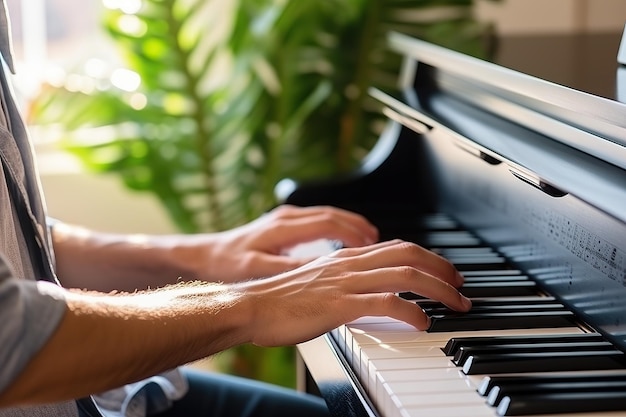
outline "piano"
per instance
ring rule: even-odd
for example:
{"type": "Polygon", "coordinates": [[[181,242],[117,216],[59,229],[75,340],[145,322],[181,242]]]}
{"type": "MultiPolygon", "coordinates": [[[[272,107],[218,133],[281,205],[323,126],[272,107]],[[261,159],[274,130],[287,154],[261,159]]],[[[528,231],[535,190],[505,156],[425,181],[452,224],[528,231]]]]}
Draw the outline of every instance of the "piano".
{"type": "Polygon", "coordinates": [[[381,239],[400,238],[418,243],[450,259],[467,279],[461,290],[473,300],[473,309],[465,314],[456,313],[435,302],[410,293],[398,294],[419,304],[432,317],[432,328],[423,332],[387,317],[364,317],[298,346],[303,390],[323,396],[334,416],[403,417],[482,417],[503,415],[581,417],[626,416],[626,105],[442,48],[398,33],[389,34],[389,47],[404,57],[397,92],[370,90],[388,121],[379,141],[357,171],[339,179],[281,186],[283,202],[302,206],[328,204],[360,212],[380,228],[381,239]]]}

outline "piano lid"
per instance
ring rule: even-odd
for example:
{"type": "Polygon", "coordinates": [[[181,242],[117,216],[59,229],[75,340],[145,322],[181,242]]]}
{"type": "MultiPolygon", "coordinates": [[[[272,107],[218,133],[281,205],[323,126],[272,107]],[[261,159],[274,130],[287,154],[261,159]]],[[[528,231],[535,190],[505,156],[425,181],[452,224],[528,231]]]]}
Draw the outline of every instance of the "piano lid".
{"type": "Polygon", "coordinates": [[[504,163],[513,175],[554,197],[560,197],[569,194],[621,220],[626,222],[626,125],[626,104],[607,99],[528,75],[397,33],[391,33],[389,39],[391,48],[404,55],[405,59],[399,83],[402,97],[371,88],[370,93],[388,107],[382,110],[389,117],[419,133],[432,136],[441,133],[455,139],[457,145],[491,164],[504,163]]]}
{"type": "Polygon", "coordinates": [[[426,95],[434,90],[448,94],[502,118],[521,124],[574,148],[626,169],[626,104],[584,92],[535,77],[453,51],[398,33],[389,33],[389,44],[392,49],[409,57],[400,80],[409,105],[418,107],[422,97],[410,97],[413,92],[426,95]],[[414,78],[415,65],[423,65],[436,69],[429,85],[411,85],[413,81],[420,82],[420,78],[414,78]]]}

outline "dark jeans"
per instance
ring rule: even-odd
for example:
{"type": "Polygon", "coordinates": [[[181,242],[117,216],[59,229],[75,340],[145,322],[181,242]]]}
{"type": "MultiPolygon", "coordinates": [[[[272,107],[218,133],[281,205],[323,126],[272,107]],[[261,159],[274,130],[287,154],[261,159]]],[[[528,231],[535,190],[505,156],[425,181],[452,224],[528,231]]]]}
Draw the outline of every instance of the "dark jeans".
{"type": "Polygon", "coordinates": [[[213,374],[186,368],[182,368],[189,381],[189,392],[180,400],[175,402],[170,410],[153,416],[154,417],[264,417],[268,416],[277,417],[283,416],[288,417],[328,417],[329,413],[324,400],[318,397],[301,393],[288,389],[264,383],[222,374],[213,374]]]}

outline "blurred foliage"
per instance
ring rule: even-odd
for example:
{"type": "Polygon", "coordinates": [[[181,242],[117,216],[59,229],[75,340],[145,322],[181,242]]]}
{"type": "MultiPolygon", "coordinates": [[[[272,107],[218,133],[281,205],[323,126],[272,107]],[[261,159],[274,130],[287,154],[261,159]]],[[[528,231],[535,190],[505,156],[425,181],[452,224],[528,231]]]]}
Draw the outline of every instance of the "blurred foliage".
{"type": "Polygon", "coordinates": [[[107,9],[103,24],[120,50],[126,70],[110,71],[97,78],[75,73],[72,77],[84,77],[81,87],[47,87],[33,104],[31,114],[33,124],[61,123],[66,132],[64,146],[80,157],[89,169],[99,172],[117,173],[131,189],[152,192],[160,199],[179,228],[186,232],[223,230],[250,220],[274,205],[274,185],[283,178],[304,179],[331,175],[353,168],[377,139],[376,121],[379,116],[367,102],[366,91],[368,86],[395,87],[400,59],[385,48],[385,33],[395,30],[477,56],[483,56],[490,28],[472,18],[472,0],[326,0],[322,2],[286,0],[144,0],[140,9],[133,13],[107,9]]]}
{"type": "MultiPolygon", "coordinates": [[[[61,125],[64,131],[63,146],[78,156],[91,171],[118,174],[130,189],[154,193],[166,208],[176,225],[184,232],[216,231],[231,228],[253,219],[276,204],[273,187],[284,177],[298,180],[331,176],[354,168],[373,145],[378,136],[380,116],[366,95],[367,87],[395,88],[401,58],[387,50],[385,34],[394,30],[476,56],[485,57],[492,34],[491,28],[472,16],[472,0],[145,0],[136,11],[106,10],[103,23],[123,58],[122,66],[95,77],[82,73],[70,74],[63,86],[47,86],[30,108],[31,123],[61,125]]],[[[271,370],[249,369],[255,377],[272,380],[271,370]]]]}

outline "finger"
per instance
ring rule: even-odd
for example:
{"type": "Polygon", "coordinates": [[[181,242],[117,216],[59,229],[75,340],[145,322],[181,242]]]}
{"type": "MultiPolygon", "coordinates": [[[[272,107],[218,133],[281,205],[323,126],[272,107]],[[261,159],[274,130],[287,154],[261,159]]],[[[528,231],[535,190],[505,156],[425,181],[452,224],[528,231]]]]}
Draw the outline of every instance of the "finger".
{"type": "Polygon", "coordinates": [[[336,251],[329,255],[336,258],[344,258],[357,257],[374,251],[379,249],[396,245],[404,241],[394,239],[396,240],[389,240],[375,243],[370,245],[357,247],[353,247],[343,248],[336,251]]]}
{"type": "MultiPolygon", "coordinates": [[[[376,249],[393,245],[397,243],[397,241],[387,241],[361,247],[348,248],[344,248],[335,250],[330,253],[322,254],[326,256],[312,256],[308,257],[309,262],[315,261],[319,264],[327,263],[331,262],[335,259],[342,258],[352,258],[357,257],[364,254],[376,249]]],[[[299,259],[304,260],[304,257],[300,257],[299,259]]]]}
{"type": "Polygon", "coordinates": [[[367,229],[357,228],[351,223],[344,222],[336,217],[325,215],[311,216],[279,221],[272,228],[272,237],[281,243],[282,249],[288,248],[302,242],[312,241],[323,238],[341,241],[345,246],[362,246],[371,244],[377,241],[378,237],[376,229],[367,229]]]}
{"type": "Polygon", "coordinates": [[[272,214],[277,220],[279,225],[284,224],[290,227],[298,227],[298,232],[301,237],[307,237],[311,240],[319,238],[330,238],[340,240],[347,246],[360,246],[375,243],[378,239],[378,230],[364,216],[331,206],[320,206],[301,208],[297,208],[293,206],[281,206],[281,208],[273,210],[272,214]]]}
{"type": "Polygon", "coordinates": [[[404,322],[414,327],[419,330],[426,330],[430,327],[431,319],[416,303],[405,300],[392,293],[382,293],[378,294],[365,294],[355,297],[355,304],[359,304],[361,313],[358,317],[367,316],[387,316],[404,322]]]}
{"type": "Polygon", "coordinates": [[[289,205],[283,205],[276,210],[278,215],[286,219],[291,218],[296,218],[306,216],[316,216],[326,214],[330,214],[339,218],[346,222],[353,223],[355,227],[369,228],[373,225],[367,219],[367,218],[360,214],[355,212],[331,206],[318,206],[300,207],[289,205]]]}
{"type": "Polygon", "coordinates": [[[353,249],[343,250],[336,255],[337,257],[350,256],[354,256],[355,260],[350,266],[362,271],[395,266],[410,266],[440,279],[454,286],[458,287],[462,285],[465,279],[462,276],[451,263],[444,258],[420,246],[407,242],[398,240],[394,240],[382,245],[374,245],[357,250],[353,249]]]}
{"type": "Polygon", "coordinates": [[[459,311],[468,311],[471,307],[471,301],[450,284],[424,272],[408,266],[398,266],[360,272],[354,277],[346,281],[346,291],[357,293],[391,293],[410,292],[421,295],[427,298],[441,302],[451,309],[459,311]]]}

